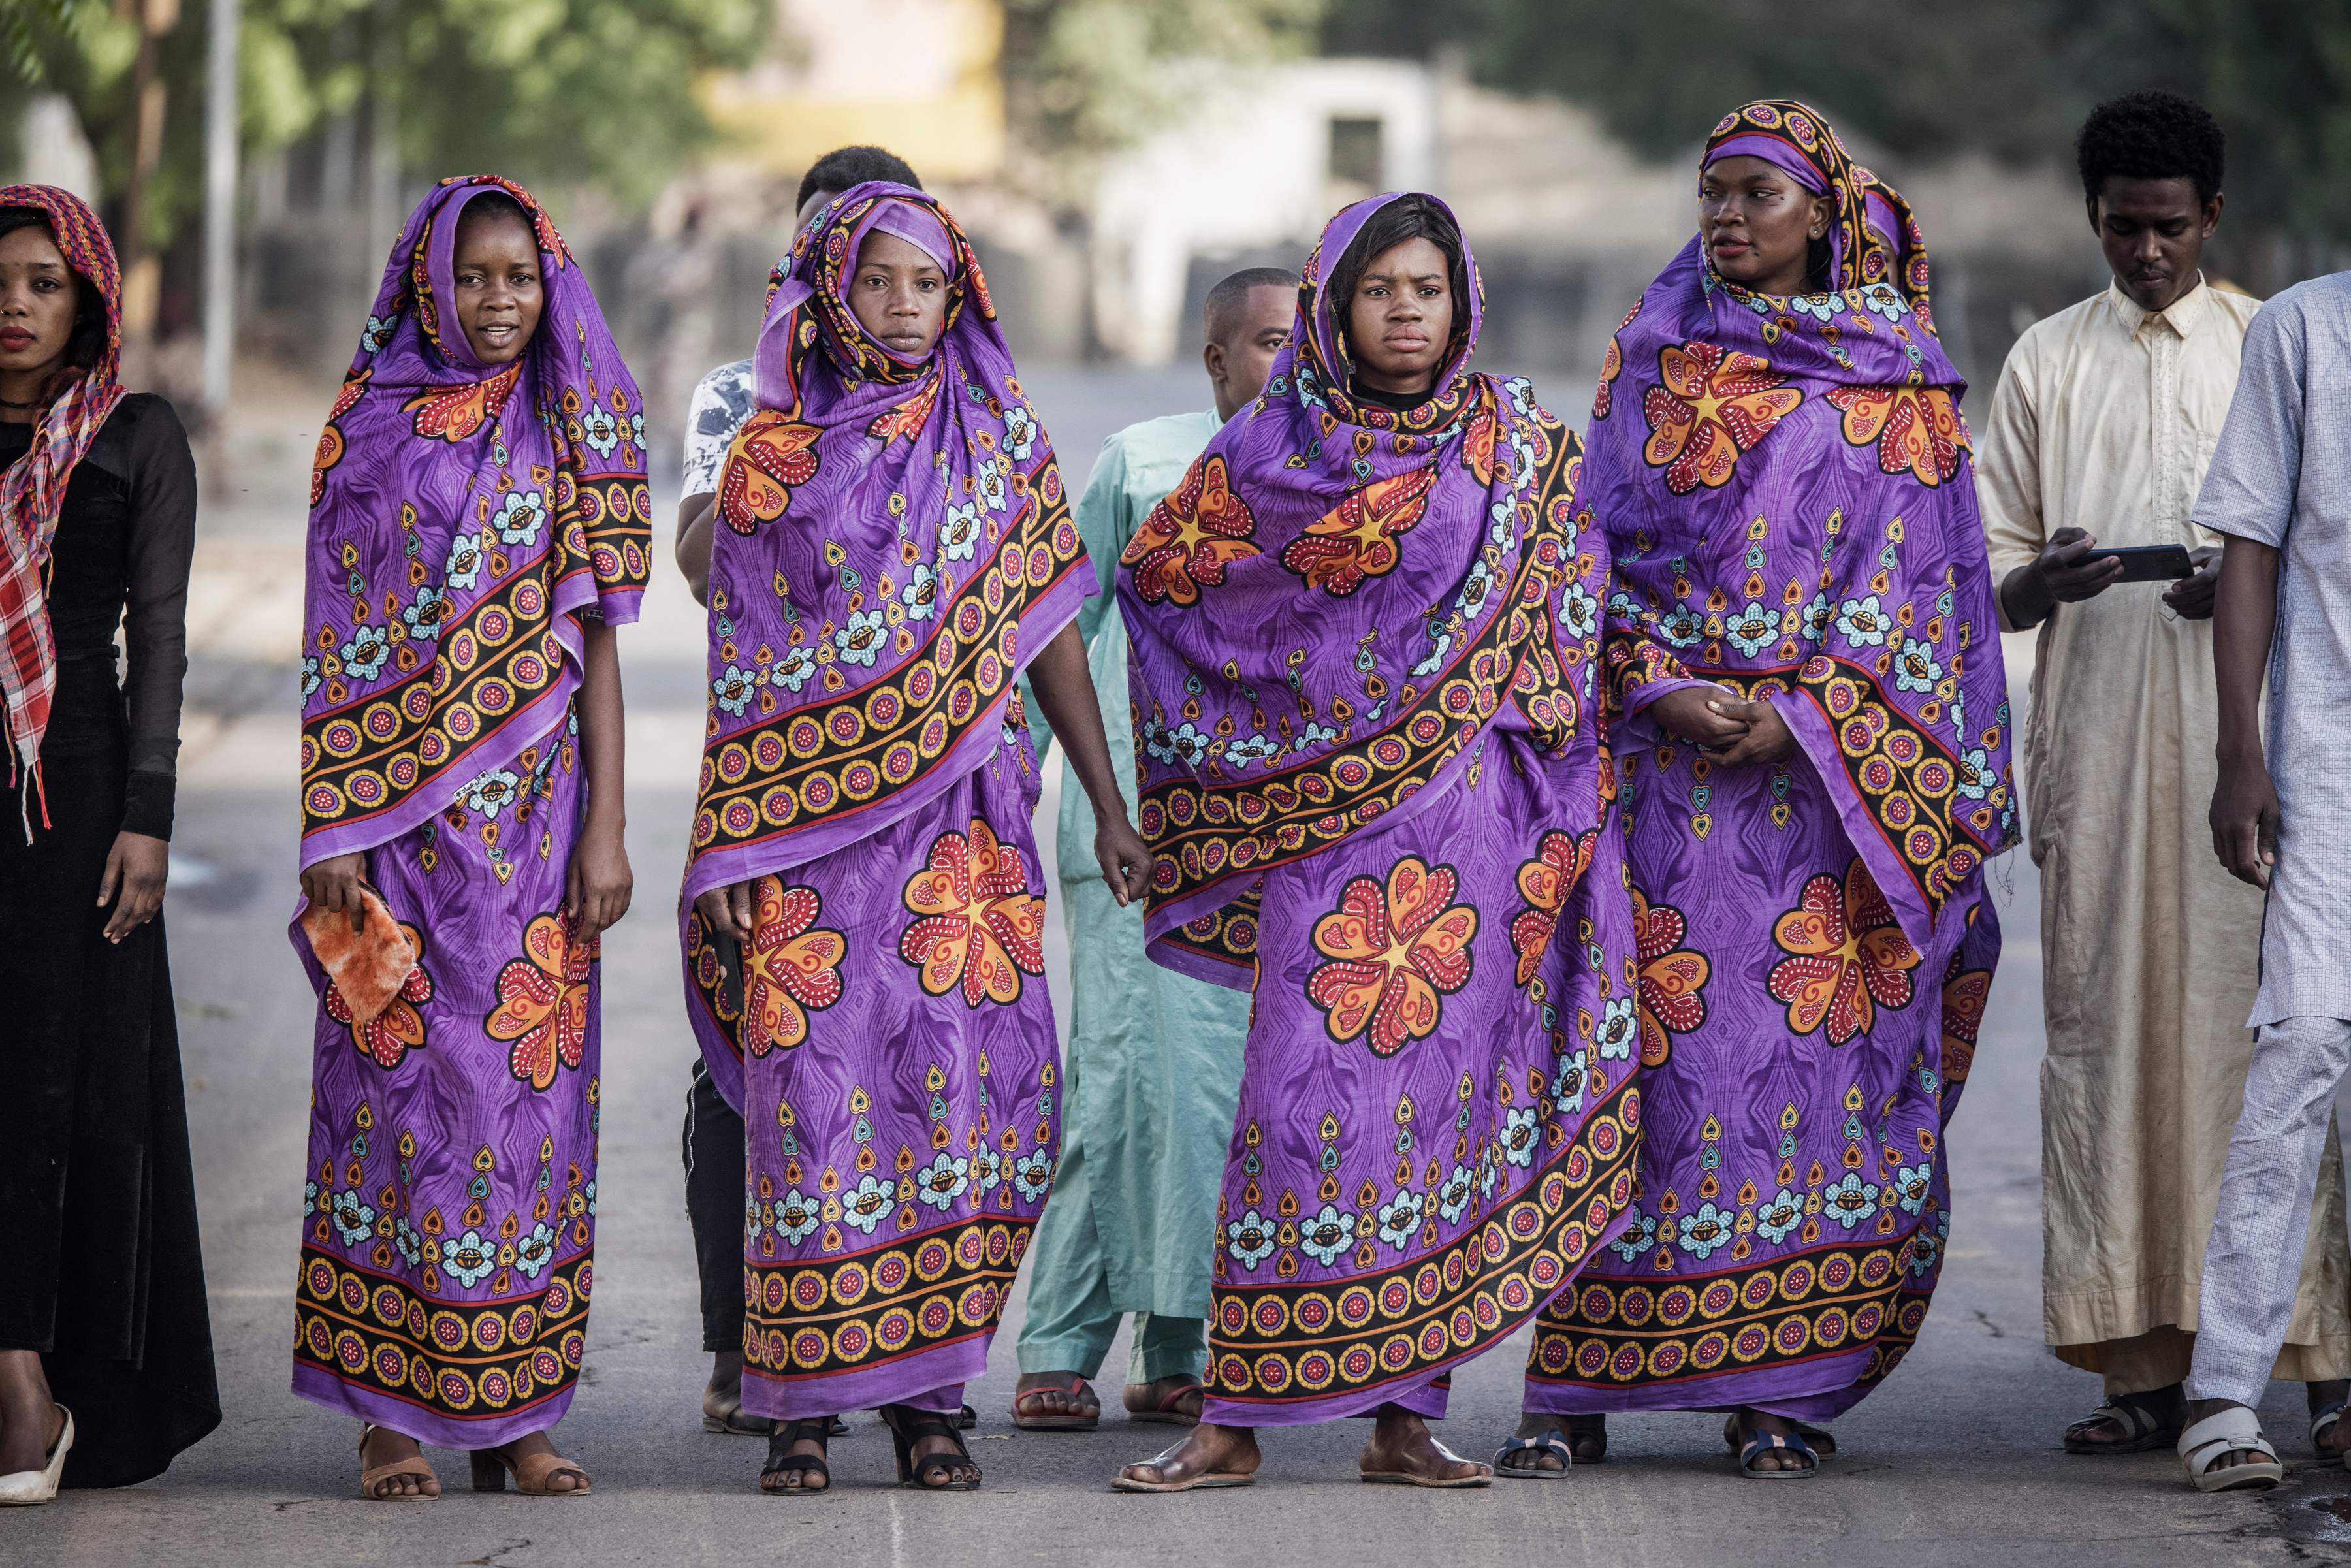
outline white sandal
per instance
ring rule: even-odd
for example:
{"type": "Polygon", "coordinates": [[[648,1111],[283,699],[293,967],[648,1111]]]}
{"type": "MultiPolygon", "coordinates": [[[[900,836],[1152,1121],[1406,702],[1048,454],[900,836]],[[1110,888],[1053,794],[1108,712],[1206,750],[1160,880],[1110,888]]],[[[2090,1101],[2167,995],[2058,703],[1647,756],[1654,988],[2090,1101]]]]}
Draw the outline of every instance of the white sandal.
{"type": "Polygon", "coordinates": [[[52,1500],[57,1494],[64,1461],[75,1440],[76,1431],[71,1411],[61,1405],[55,1406],[63,1419],[58,1438],[47,1454],[45,1469],[0,1474],[0,1506],[38,1505],[52,1500]]]}
{"type": "Polygon", "coordinates": [[[2309,1434],[2312,1446],[2321,1463],[2343,1462],[2346,1468],[2351,1468],[2351,1454],[2338,1454],[2327,1442],[2327,1437],[2336,1427],[2346,1408],[2346,1403],[2339,1401],[2313,1414],[2310,1424],[2309,1434]]]}
{"type": "Polygon", "coordinates": [[[2242,1405],[2235,1405],[2187,1427],[2177,1446],[2190,1484],[2200,1492],[2273,1488],[2283,1479],[2283,1469],[2271,1443],[2263,1437],[2256,1413],[2242,1405]],[[2252,1461],[2215,1469],[2219,1460],[2233,1454],[2254,1454],[2260,1457],[2252,1461]]]}

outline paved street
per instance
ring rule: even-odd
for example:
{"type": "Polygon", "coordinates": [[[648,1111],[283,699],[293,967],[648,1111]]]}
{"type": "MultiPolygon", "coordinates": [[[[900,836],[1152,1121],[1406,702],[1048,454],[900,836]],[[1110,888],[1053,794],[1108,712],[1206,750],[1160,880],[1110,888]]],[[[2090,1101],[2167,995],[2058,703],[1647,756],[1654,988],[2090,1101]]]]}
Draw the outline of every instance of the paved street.
{"type": "MultiPolygon", "coordinates": [[[[753,1489],[763,1445],[701,1432],[695,1398],[704,1375],[678,1148],[689,1055],[671,916],[702,716],[700,616],[665,569],[624,647],[630,703],[631,851],[640,883],[635,913],[607,938],[598,1291],[583,1385],[558,1441],[595,1474],[592,1498],[561,1502],[465,1493],[463,1456],[432,1452],[450,1493],[430,1508],[376,1506],[356,1497],[355,1425],[287,1392],[313,1000],[284,935],[294,895],[294,686],[303,488],[321,399],[290,391],[263,399],[210,486],[193,619],[197,648],[169,915],[226,1422],[158,1483],[0,1514],[0,1564],[542,1565],[930,1563],[1747,1564],[2242,1563],[2351,1560],[2351,1475],[2311,1462],[2296,1388],[2279,1387],[2266,1415],[2293,1475],[2269,1497],[2198,1498],[2168,1453],[2110,1460],[2064,1457],[2059,1429],[2096,1402],[2096,1381],[2049,1357],[2039,1331],[2037,891],[2021,854],[1995,868],[2009,944],[1951,1145],[1957,1218],[1943,1286],[1918,1346],[1897,1376],[1837,1428],[1844,1454],[1813,1484],[1761,1488],[1737,1478],[1715,1417],[1686,1414],[1618,1419],[1607,1462],[1561,1480],[1447,1494],[1363,1486],[1353,1476],[1362,1422],[1270,1434],[1259,1485],[1188,1498],[1129,1497],[1105,1490],[1115,1467],[1162,1447],[1168,1431],[1108,1418],[1096,1435],[1014,1434],[1006,1416],[1022,1300],[1016,1291],[988,1376],[973,1387],[984,1491],[933,1498],[893,1490],[886,1436],[862,1414],[831,1450],[839,1490],[816,1498],[763,1498],[753,1489]]],[[[1205,399],[1196,371],[1029,378],[1075,486],[1109,428],[1205,399]]],[[[1446,1439],[1487,1455],[1515,1419],[1522,1341],[1458,1375],[1446,1439]]],[[[1581,375],[1549,380],[1553,403],[1579,418],[1581,375]]]]}

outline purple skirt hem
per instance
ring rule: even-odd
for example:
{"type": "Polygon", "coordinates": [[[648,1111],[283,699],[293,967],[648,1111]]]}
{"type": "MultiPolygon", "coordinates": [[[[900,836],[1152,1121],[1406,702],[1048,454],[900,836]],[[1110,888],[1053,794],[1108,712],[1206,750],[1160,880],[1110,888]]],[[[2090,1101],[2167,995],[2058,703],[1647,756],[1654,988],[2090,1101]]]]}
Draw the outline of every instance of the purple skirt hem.
{"type": "Polygon", "coordinates": [[[542,1403],[507,1416],[475,1421],[457,1421],[391,1396],[357,1388],[313,1365],[298,1363],[293,1367],[291,1388],[298,1396],[434,1447],[470,1451],[497,1447],[529,1434],[552,1428],[563,1418],[578,1385],[574,1383],[542,1403]]]}
{"type": "Polygon", "coordinates": [[[746,1365],[742,1387],[743,1407],[747,1414],[775,1419],[799,1419],[904,1402],[927,1409],[950,1409],[962,1403],[959,1393],[952,1402],[939,1403],[928,1398],[977,1378],[984,1371],[993,1332],[968,1341],[943,1345],[883,1366],[804,1379],[777,1379],[758,1367],[746,1365]]]}

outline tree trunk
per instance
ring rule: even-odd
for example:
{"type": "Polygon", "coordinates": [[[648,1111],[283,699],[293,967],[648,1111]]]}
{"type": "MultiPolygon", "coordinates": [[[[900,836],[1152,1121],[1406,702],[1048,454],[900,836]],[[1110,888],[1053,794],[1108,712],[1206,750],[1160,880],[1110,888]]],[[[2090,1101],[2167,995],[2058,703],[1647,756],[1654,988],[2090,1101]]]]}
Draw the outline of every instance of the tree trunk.
{"type": "Polygon", "coordinates": [[[147,208],[150,187],[162,158],[167,91],[158,70],[162,38],[176,27],[179,18],[178,0],[121,0],[136,13],[140,37],[131,68],[131,109],[127,129],[131,142],[120,225],[115,236],[122,270],[122,332],[126,354],[142,359],[152,344],[160,291],[160,260],[147,241],[147,208]]]}

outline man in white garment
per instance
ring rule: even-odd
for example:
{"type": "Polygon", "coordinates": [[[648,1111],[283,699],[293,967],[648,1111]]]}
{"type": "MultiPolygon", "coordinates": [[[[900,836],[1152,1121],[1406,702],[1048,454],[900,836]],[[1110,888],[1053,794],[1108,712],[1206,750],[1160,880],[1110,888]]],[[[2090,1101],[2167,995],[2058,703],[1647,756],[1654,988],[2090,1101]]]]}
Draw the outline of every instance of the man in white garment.
{"type": "MultiPolygon", "coordinates": [[[[2283,1469],[2253,1412],[2286,1338],[2335,1099],[2351,1062],[2351,837],[2334,806],[2351,737],[2351,421],[2343,418],[2344,389],[2351,384],[2351,273],[2340,273],[2293,287],[2263,306],[2246,335],[2239,388],[2194,513],[2199,523],[2227,537],[2215,621],[2220,771],[2209,814],[2216,854],[2234,875],[2267,891],[2259,985],[2248,1021],[2259,1031],[2205,1257],[2199,1329],[2187,1388],[2189,1425],[2178,1444],[2190,1480],[2200,1491],[2276,1485],[2283,1469]],[[2270,689],[2265,738],[2259,703],[2265,673],[2270,689]]],[[[2333,1460],[2346,1445],[2343,1423],[2313,1437],[2321,1460],[2333,1460]]]]}
{"type": "MultiPolygon", "coordinates": [[[[2262,899],[2211,860],[2202,810],[2215,785],[2217,726],[2210,618],[2221,549],[2190,510],[2237,382],[2241,347],[2257,302],[2208,285],[2200,252],[2220,219],[2223,133],[2201,107],[2171,94],[2142,92],[2099,106],[2081,129],[2077,150],[2090,221],[2113,276],[2107,289],[2030,328],[2009,356],[1978,444],[1977,484],[2005,631],[2040,629],[2023,758],[2029,844],[2041,873],[2046,1056],[2043,1066],[2044,1336],[2060,1360],[2102,1375],[2104,1402],[2064,1433],[2068,1452],[2115,1455],[2171,1446],[2179,1437],[2205,1246],[2253,1042],[2244,1022],[2255,991],[2262,899]],[[2116,580],[2124,563],[2105,549],[2182,546],[2199,570],[2172,586],[2116,580]]],[[[2312,1384],[2313,1412],[2340,1408],[2351,1353],[2339,1157],[2327,1135],[2318,1226],[2309,1246],[2278,1375],[2312,1384]]]]}

